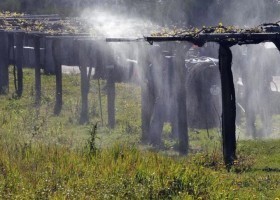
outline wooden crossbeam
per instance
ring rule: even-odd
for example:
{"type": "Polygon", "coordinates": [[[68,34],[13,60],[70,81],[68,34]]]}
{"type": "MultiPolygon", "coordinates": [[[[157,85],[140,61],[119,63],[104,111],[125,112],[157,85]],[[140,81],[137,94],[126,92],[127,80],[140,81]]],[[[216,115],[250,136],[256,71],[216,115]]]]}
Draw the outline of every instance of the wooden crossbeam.
{"type": "Polygon", "coordinates": [[[150,43],[157,42],[178,41],[186,41],[191,42],[199,46],[203,46],[206,42],[214,42],[226,44],[227,46],[252,44],[256,44],[264,42],[268,42],[279,41],[280,39],[280,33],[278,32],[269,33],[263,32],[265,33],[204,33],[196,35],[174,36],[152,36],[144,37],[145,40],[150,43]]]}
{"type": "Polygon", "coordinates": [[[13,16],[8,17],[2,16],[1,15],[0,19],[10,20],[17,19],[62,19],[61,16],[60,16],[57,14],[40,15],[33,15],[23,14],[25,15],[13,16]]]}

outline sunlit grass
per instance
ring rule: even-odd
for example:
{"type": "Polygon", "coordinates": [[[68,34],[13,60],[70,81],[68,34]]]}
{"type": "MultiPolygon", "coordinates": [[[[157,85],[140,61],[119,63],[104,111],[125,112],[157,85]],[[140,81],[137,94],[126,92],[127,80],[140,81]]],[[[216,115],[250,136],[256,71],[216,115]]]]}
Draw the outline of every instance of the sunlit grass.
{"type": "Polygon", "coordinates": [[[117,84],[116,115],[116,129],[112,130],[106,127],[107,119],[106,93],[103,89],[106,83],[101,80],[103,118],[104,126],[101,125],[100,107],[98,97],[98,85],[95,80],[91,81],[91,88],[89,96],[90,120],[89,124],[82,126],[78,124],[80,111],[80,88],[78,75],[65,75],[63,79],[63,110],[59,117],[53,115],[55,84],[53,76],[42,76],[42,104],[39,110],[34,107],[34,82],[32,70],[24,70],[25,76],[24,83],[25,91],[21,99],[13,99],[12,76],[9,96],[0,96],[0,199],[7,199],[227,199],[273,199],[280,196],[280,140],[238,140],[238,159],[229,174],[225,169],[222,158],[221,139],[220,129],[202,130],[189,130],[190,146],[190,154],[186,156],[181,156],[176,152],[177,140],[171,137],[171,128],[169,124],[165,124],[163,134],[163,148],[157,149],[141,143],[141,115],[140,88],[133,85],[117,84]],[[97,122],[96,135],[92,128],[97,122]],[[94,146],[95,150],[91,150],[89,143],[94,146]]]}

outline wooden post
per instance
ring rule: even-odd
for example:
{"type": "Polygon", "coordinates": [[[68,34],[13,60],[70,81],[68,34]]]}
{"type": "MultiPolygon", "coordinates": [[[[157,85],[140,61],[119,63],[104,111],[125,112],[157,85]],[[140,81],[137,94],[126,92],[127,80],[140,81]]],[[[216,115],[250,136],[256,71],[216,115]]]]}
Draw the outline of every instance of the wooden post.
{"type": "MultiPolygon", "coordinates": [[[[141,137],[142,142],[147,143],[149,142],[149,133],[151,116],[152,114],[151,109],[154,102],[153,93],[151,90],[152,86],[151,87],[151,83],[149,80],[145,80],[148,81],[141,84],[141,113],[142,125],[141,123],[142,131],[142,139],[141,137]]],[[[150,66],[146,66],[147,68],[150,66]]]]}
{"type": "Polygon", "coordinates": [[[55,66],[56,84],[56,101],[54,109],[54,113],[55,115],[59,115],[61,111],[62,107],[62,75],[61,58],[61,54],[60,56],[61,50],[61,40],[59,39],[53,39],[52,48],[52,55],[54,60],[55,66]]]}
{"type": "Polygon", "coordinates": [[[89,121],[88,110],[88,100],[89,86],[89,82],[87,74],[87,67],[86,60],[89,55],[87,55],[87,47],[86,43],[82,41],[78,41],[77,49],[79,50],[79,54],[78,52],[79,58],[80,71],[81,83],[81,96],[82,104],[81,108],[80,119],[79,123],[82,124],[86,123],[89,121]]]}
{"type": "Polygon", "coordinates": [[[220,44],[219,53],[219,68],[221,77],[222,95],[222,129],[223,147],[223,151],[224,161],[228,169],[233,165],[236,158],[236,132],[235,134],[236,129],[235,125],[236,115],[236,103],[234,86],[233,77],[231,69],[232,61],[232,53],[229,47],[222,44],[220,44]]]}
{"type": "Polygon", "coordinates": [[[35,102],[36,106],[39,106],[41,102],[41,73],[40,56],[40,37],[38,36],[34,36],[33,38],[34,42],[34,46],[35,64],[35,102]]]}
{"type": "Polygon", "coordinates": [[[81,84],[81,99],[82,103],[80,117],[79,123],[82,124],[87,123],[89,121],[88,110],[88,95],[89,87],[87,79],[87,67],[85,66],[80,66],[80,70],[81,84]]]}
{"type": "Polygon", "coordinates": [[[16,92],[18,97],[21,97],[23,92],[23,42],[25,33],[23,32],[17,32],[19,33],[15,33],[15,37],[16,53],[16,59],[17,77],[17,90],[16,92]]]}
{"type": "Polygon", "coordinates": [[[179,141],[179,152],[182,154],[187,154],[188,152],[189,141],[188,136],[187,112],[186,101],[187,101],[186,88],[186,75],[187,71],[185,65],[185,53],[190,47],[190,45],[188,45],[188,49],[182,44],[178,44],[177,49],[175,61],[175,67],[174,71],[175,75],[176,99],[175,101],[177,104],[177,125],[179,141]]]}
{"type": "Polygon", "coordinates": [[[162,97],[157,97],[154,103],[150,123],[149,136],[149,140],[152,145],[156,146],[161,145],[162,140],[162,132],[164,123],[165,111],[167,110],[164,110],[164,101],[162,97]]]}
{"type": "MultiPolygon", "coordinates": [[[[172,138],[177,139],[179,139],[178,126],[178,115],[177,94],[178,87],[177,85],[178,77],[176,77],[180,74],[176,73],[177,70],[175,61],[177,60],[175,53],[176,55],[176,44],[178,43],[167,43],[165,49],[169,51],[165,54],[166,65],[167,69],[166,70],[166,74],[165,81],[168,97],[169,98],[167,102],[166,101],[166,106],[168,110],[167,113],[167,118],[170,123],[172,128],[171,133],[172,138]]],[[[178,49],[178,51],[182,51],[182,49],[178,49]]]]}
{"type": "Polygon", "coordinates": [[[149,58],[149,54],[147,49],[153,47],[147,46],[146,49],[144,45],[139,45],[140,51],[139,49],[138,62],[138,66],[139,70],[141,73],[141,105],[142,133],[142,139],[141,137],[142,142],[147,143],[149,142],[150,122],[152,114],[152,110],[154,103],[155,99],[154,88],[151,72],[151,64],[149,58]]]}
{"type": "Polygon", "coordinates": [[[9,56],[8,50],[9,52],[8,44],[8,40],[7,33],[6,33],[3,31],[1,31],[0,34],[0,94],[7,94],[9,91],[9,69],[8,71],[9,63],[9,56]]]}
{"type": "Polygon", "coordinates": [[[154,97],[153,101],[149,102],[151,109],[151,114],[149,132],[149,141],[152,145],[156,146],[161,145],[162,139],[162,133],[164,122],[166,117],[165,96],[165,92],[163,76],[163,62],[162,47],[153,47],[152,51],[150,52],[149,53],[151,65],[148,84],[149,82],[149,95],[153,95],[154,97]],[[158,59],[154,59],[154,57],[156,58],[158,59]]]}
{"type": "Polygon", "coordinates": [[[114,71],[114,66],[112,65],[108,66],[107,67],[108,72],[107,81],[107,99],[108,117],[108,122],[109,128],[112,128],[112,130],[115,126],[115,88],[114,71]]]}

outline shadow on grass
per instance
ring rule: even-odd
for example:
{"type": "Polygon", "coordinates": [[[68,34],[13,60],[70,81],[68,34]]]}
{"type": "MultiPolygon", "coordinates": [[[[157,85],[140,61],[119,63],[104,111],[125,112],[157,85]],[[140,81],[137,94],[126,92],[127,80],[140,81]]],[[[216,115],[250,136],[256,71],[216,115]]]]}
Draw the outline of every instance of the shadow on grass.
{"type": "Polygon", "coordinates": [[[260,170],[263,170],[261,171],[268,172],[279,172],[280,174],[280,168],[274,168],[266,167],[260,170]]]}
{"type": "Polygon", "coordinates": [[[246,172],[265,172],[276,173],[280,173],[280,168],[265,167],[263,168],[252,168],[246,172]]]}

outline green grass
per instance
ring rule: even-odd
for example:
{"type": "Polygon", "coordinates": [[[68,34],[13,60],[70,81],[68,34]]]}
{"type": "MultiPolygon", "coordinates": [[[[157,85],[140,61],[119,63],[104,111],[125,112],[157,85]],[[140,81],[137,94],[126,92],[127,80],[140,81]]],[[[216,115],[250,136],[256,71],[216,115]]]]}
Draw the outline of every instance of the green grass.
{"type": "MultiPolygon", "coordinates": [[[[80,108],[80,90],[79,75],[64,75],[63,82],[63,110],[59,117],[53,115],[55,84],[53,76],[42,76],[42,104],[39,110],[34,108],[34,74],[32,70],[25,70],[24,86],[25,90],[22,99],[13,99],[12,76],[9,96],[0,96],[0,199],[227,199],[273,199],[280,198],[280,140],[238,140],[238,159],[231,171],[227,172],[223,164],[219,130],[190,130],[190,155],[181,157],[176,151],[177,141],[171,139],[170,134],[171,130],[169,124],[165,124],[163,133],[164,145],[160,150],[140,143],[141,129],[140,89],[133,85],[117,84],[116,115],[116,129],[111,130],[106,127],[107,122],[106,105],[106,92],[102,92],[102,103],[104,122],[104,126],[101,125],[101,120],[98,97],[98,85],[96,81],[91,81],[92,86],[89,97],[90,107],[90,123],[82,126],[78,124],[80,108]],[[97,130],[92,128],[97,123],[97,130]]],[[[101,89],[106,83],[101,81],[101,89]]]]}

